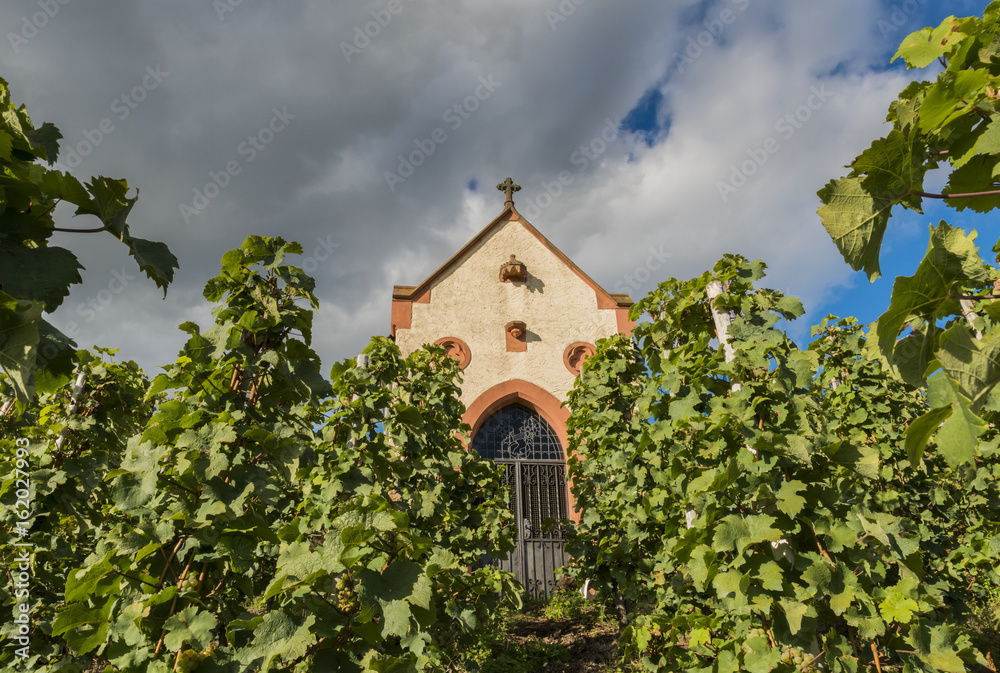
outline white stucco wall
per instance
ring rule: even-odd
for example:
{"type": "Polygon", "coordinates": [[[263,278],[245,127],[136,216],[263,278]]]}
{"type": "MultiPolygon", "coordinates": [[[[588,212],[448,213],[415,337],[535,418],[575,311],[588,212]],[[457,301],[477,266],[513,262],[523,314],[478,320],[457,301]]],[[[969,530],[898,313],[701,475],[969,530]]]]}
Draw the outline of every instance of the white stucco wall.
{"type": "Polygon", "coordinates": [[[432,286],[429,303],[412,303],[411,329],[397,329],[396,341],[404,354],[444,337],[456,337],[466,342],[471,352],[471,361],[463,372],[462,401],[467,407],[483,392],[497,384],[512,379],[522,379],[539,386],[563,402],[575,378],[564,365],[563,355],[567,346],[577,341],[592,343],[618,332],[614,309],[598,309],[595,291],[518,221],[508,221],[432,286]],[[515,319],[525,322],[527,327],[527,352],[507,352],[504,326],[515,319]],[[526,266],[529,275],[526,283],[499,282],[499,270],[512,253],[526,266]]]}

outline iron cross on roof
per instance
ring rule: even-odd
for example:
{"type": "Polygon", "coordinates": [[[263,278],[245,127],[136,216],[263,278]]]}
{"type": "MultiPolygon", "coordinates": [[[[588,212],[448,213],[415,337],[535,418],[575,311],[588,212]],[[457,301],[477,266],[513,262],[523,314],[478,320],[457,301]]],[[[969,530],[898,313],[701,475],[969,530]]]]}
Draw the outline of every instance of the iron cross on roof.
{"type": "Polygon", "coordinates": [[[506,192],[505,193],[506,198],[504,206],[513,206],[513,193],[521,190],[521,186],[513,183],[515,182],[508,176],[505,181],[497,185],[496,188],[500,191],[506,192]]]}

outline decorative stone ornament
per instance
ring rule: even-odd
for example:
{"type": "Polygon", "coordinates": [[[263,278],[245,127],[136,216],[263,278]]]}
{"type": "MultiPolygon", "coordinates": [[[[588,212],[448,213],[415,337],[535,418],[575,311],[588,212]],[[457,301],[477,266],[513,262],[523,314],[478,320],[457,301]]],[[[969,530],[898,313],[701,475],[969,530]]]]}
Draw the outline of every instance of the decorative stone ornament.
{"type": "Polygon", "coordinates": [[[466,343],[462,340],[456,337],[445,337],[435,341],[435,344],[440,345],[444,347],[448,355],[456,359],[461,369],[465,369],[471,361],[471,351],[466,343]]]}
{"type": "Polygon", "coordinates": [[[568,346],[564,352],[564,364],[568,370],[575,376],[579,376],[581,372],[584,361],[596,352],[596,347],[592,344],[584,342],[577,342],[568,346]]]}
{"type": "Polygon", "coordinates": [[[526,340],[527,331],[525,323],[521,321],[512,321],[505,326],[506,338],[506,350],[509,352],[526,352],[527,348],[527,338],[526,340]]]}
{"type": "Polygon", "coordinates": [[[526,266],[521,262],[517,260],[515,255],[511,254],[509,260],[501,266],[499,278],[501,282],[525,282],[527,274],[526,266]]]}

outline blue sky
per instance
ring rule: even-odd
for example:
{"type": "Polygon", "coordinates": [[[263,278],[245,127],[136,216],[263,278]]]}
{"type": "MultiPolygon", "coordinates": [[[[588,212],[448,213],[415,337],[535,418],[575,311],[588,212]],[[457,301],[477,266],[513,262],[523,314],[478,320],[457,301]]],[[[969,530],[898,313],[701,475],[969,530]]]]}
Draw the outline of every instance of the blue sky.
{"type": "MultiPolygon", "coordinates": [[[[304,243],[301,265],[317,278],[316,349],[326,364],[359,353],[371,336],[388,334],[391,287],[419,284],[502,210],[504,198],[493,187],[509,175],[523,187],[514,200],[522,213],[604,288],[639,298],[664,278],[697,276],[728,251],[768,262],[767,285],[802,299],[808,314],[788,329],[800,344],[827,312],[874,320],[887,304],[894,275],[912,273],[926,245],[926,226],[939,220],[979,227],[987,250],[994,234],[987,221],[960,220],[936,203],[924,214],[898,214],[889,225],[882,257],[883,279],[873,284],[848,268],[818,222],[816,191],[883,132],[886,107],[915,74],[888,62],[904,35],[949,16],[979,14],[986,2],[914,0],[677,0],[673,2],[600,3],[595,0],[403,0],[389,12],[389,0],[350,2],[253,0],[68,2],[44,17],[38,0],[10,0],[0,5],[0,22],[8,31],[0,46],[0,75],[9,81],[14,102],[25,104],[36,122],[51,121],[65,134],[63,160],[76,176],[125,177],[142,192],[132,217],[134,234],[169,244],[182,267],[166,297],[140,275],[114,240],[61,233],[55,242],[79,253],[85,280],[50,319],[82,344],[115,347],[150,370],[173,360],[185,337],[175,326],[188,320],[209,324],[211,307],[201,297],[202,284],[217,273],[219,257],[251,234],[278,235],[304,243]]],[[[59,209],[56,218],[69,222],[71,211],[59,209]]]]}
{"type": "MultiPolygon", "coordinates": [[[[928,226],[944,220],[967,231],[977,229],[984,244],[983,259],[992,262],[989,250],[993,240],[988,236],[997,230],[985,216],[972,213],[957,213],[942,202],[926,198],[922,215],[897,206],[894,211],[884,238],[881,259],[882,276],[871,283],[863,272],[857,272],[827,295],[809,314],[790,329],[803,346],[807,339],[806,323],[811,326],[828,314],[840,317],[854,316],[865,325],[876,320],[888,306],[895,277],[913,275],[928,245],[928,226]]],[[[897,72],[904,76],[911,76],[901,58],[890,63],[901,39],[916,27],[937,25],[948,16],[964,16],[978,14],[982,9],[982,2],[903,2],[882,3],[888,13],[876,22],[876,27],[884,42],[881,46],[882,63],[875,61],[870,68],[872,72],[897,72]]],[[[647,91],[622,120],[622,130],[634,134],[650,147],[661,141],[670,133],[670,120],[661,86],[658,82],[647,91]]],[[[711,3],[696,3],[684,13],[690,31],[703,32],[714,17],[711,3]]],[[[846,64],[840,61],[827,74],[834,75],[844,72],[846,64]]],[[[715,36],[718,44],[724,44],[725,34],[715,36]]],[[[935,73],[931,68],[923,78],[932,78],[935,73]]],[[[858,154],[865,146],[858,146],[858,154]]]]}

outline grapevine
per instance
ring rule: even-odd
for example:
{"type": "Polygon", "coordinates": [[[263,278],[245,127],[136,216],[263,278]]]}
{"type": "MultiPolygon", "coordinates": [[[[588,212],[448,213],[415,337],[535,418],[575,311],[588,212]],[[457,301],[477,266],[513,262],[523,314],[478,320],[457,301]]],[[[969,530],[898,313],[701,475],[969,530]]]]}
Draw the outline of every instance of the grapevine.
{"type": "MultiPolygon", "coordinates": [[[[181,326],[189,338],[176,363],[150,382],[129,367],[109,366],[82,352],[77,358],[90,383],[78,401],[59,394],[20,415],[0,419],[18,432],[0,437],[4,457],[16,455],[12,436],[32,436],[32,461],[53,460],[36,480],[51,516],[30,532],[36,547],[59,552],[38,577],[38,592],[47,608],[32,615],[43,628],[32,630],[29,665],[40,671],[98,667],[134,671],[195,670],[211,657],[215,666],[236,670],[313,667],[317,670],[360,670],[360,660],[373,669],[426,668],[484,635],[499,601],[518,602],[512,576],[494,567],[476,567],[484,551],[500,555],[513,548],[499,471],[463,447],[457,365],[437,346],[404,357],[388,339],[373,339],[365,368],[353,360],[335,365],[329,379],[320,374],[318,357],[310,350],[314,280],[284,260],[302,250],[297,244],[255,236],[224,256],[220,275],[206,283],[205,297],[216,303],[215,324],[204,330],[190,322],[181,326]],[[65,436],[56,453],[48,452],[47,441],[65,436]],[[79,408],[87,420],[66,419],[70,409],[79,408]]],[[[9,665],[12,649],[0,651],[0,665],[9,665]]]]}
{"type": "Polygon", "coordinates": [[[906,426],[924,414],[928,401],[871,352],[873,347],[856,321],[828,319],[815,329],[815,341],[801,350],[775,326],[802,313],[799,301],[758,285],[765,265],[728,255],[710,272],[688,281],[669,280],[633,308],[633,320],[645,312],[653,319],[637,324],[632,338],[616,337],[600,343],[570,396],[571,477],[582,517],[568,544],[579,565],[577,572],[610,596],[622,595],[628,625],[621,636],[625,653],[640,653],[649,670],[689,670],[737,660],[753,671],[783,666],[833,668],[848,660],[877,666],[924,665],[926,661],[980,662],[983,656],[958,629],[976,590],[970,572],[995,585],[999,579],[990,554],[998,535],[1000,456],[994,447],[984,447],[978,465],[951,470],[945,457],[928,450],[916,463],[906,451],[906,426]],[[733,315],[727,334],[718,335],[712,309],[733,315]],[[679,637],[654,638],[656,624],[671,624],[679,637]],[[716,281],[725,289],[711,305],[706,289],[716,281]],[[748,633],[744,640],[727,640],[717,634],[748,633]],[[733,356],[712,344],[727,338],[733,356]]]}

